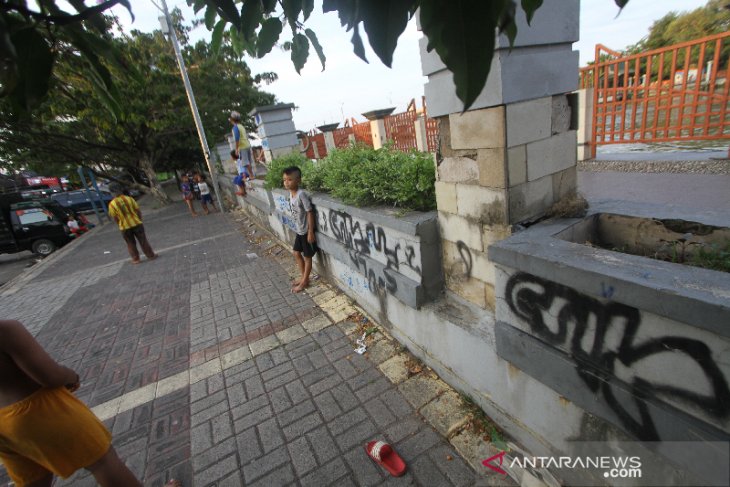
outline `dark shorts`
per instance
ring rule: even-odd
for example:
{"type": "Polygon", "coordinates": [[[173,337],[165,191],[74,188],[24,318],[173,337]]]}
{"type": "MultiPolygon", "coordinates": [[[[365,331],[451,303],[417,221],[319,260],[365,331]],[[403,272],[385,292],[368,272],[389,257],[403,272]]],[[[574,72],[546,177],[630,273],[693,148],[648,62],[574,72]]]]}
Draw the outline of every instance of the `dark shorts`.
{"type": "Polygon", "coordinates": [[[212,197],[210,193],[208,194],[202,195],[201,198],[202,203],[212,203],[212,197]]]}
{"type": "Polygon", "coordinates": [[[319,250],[316,243],[308,243],[306,235],[297,235],[293,245],[293,250],[300,252],[306,257],[311,257],[315,255],[319,250]]]}

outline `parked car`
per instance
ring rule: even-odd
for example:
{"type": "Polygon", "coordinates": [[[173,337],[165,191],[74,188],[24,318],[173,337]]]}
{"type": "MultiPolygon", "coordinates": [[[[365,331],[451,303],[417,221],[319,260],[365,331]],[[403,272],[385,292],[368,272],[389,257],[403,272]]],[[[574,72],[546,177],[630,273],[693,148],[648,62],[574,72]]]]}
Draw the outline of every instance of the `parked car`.
{"type": "Polygon", "coordinates": [[[14,253],[29,250],[41,256],[46,256],[75,238],[66,224],[68,217],[64,209],[59,205],[51,200],[37,201],[23,201],[21,194],[7,194],[0,197],[0,253],[14,253]]]}
{"type": "Polygon", "coordinates": [[[92,198],[97,205],[103,203],[105,207],[108,207],[109,203],[114,197],[108,191],[100,191],[101,195],[101,199],[100,201],[99,196],[95,191],[91,191],[87,194],[86,190],[75,190],[51,195],[51,199],[57,202],[62,206],[77,211],[83,211],[92,210],[92,198]],[[91,198],[88,197],[90,193],[91,198]]]}

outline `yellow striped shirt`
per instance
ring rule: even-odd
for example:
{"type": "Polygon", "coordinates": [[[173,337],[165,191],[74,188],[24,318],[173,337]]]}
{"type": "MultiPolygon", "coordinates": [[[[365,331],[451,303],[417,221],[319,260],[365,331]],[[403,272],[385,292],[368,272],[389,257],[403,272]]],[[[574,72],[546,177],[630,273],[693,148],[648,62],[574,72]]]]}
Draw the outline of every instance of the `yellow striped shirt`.
{"type": "Polygon", "coordinates": [[[139,207],[136,201],[131,197],[124,195],[119,195],[112,200],[109,205],[108,210],[110,216],[116,219],[120,230],[123,231],[142,224],[141,220],[137,213],[139,207]]]}

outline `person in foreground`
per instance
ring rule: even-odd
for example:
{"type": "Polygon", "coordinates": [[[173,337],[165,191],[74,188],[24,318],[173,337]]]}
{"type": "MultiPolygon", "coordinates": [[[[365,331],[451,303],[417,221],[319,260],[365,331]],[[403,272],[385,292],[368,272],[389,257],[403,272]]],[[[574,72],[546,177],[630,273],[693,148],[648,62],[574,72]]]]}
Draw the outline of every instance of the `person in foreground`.
{"type": "Polygon", "coordinates": [[[314,213],[310,197],[307,193],[299,188],[301,180],[301,170],[294,165],[283,170],[283,185],[290,193],[289,206],[296,233],[293,249],[295,260],[302,274],[301,279],[293,285],[292,292],[299,293],[309,286],[309,278],[312,267],[312,259],[318,250],[316,242],[314,213]]]}
{"type": "Polygon", "coordinates": [[[121,185],[117,183],[112,183],[109,187],[110,191],[114,196],[108,207],[108,213],[118,225],[128,249],[132,264],[140,264],[140,257],[136,242],[138,241],[142,250],[149,260],[153,260],[157,257],[147,240],[143,224],[141,211],[137,203],[132,197],[124,195],[121,185]]]}
{"type": "MultiPolygon", "coordinates": [[[[19,321],[0,320],[0,459],[16,486],[51,486],[55,475],[67,478],[80,468],[89,470],[100,486],[134,487],[142,485],[121,460],[111,445],[111,434],[90,409],[72,394],[80,385],[79,375],[71,369],[56,363],[19,321]]],[[[165,487],[180,487],[180,481],[169,480],[165,487]]]]}

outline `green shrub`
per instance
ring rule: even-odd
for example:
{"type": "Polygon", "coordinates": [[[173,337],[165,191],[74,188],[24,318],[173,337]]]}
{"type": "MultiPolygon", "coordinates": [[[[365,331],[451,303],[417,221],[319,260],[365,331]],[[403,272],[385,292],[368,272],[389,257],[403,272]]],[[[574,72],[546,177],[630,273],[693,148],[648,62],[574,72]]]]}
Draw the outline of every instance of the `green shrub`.
{"type": "Polygon", "coordinates": [[[266,188],[282,187],[281,173],[285,167],[296,165],[302,169],[302,187],[313,192],[328,192],[350,205],[363,206],[383,204],[408,209],[427,211],[435,208],[435,169],[431,154],[414,151],[404,152],[388,147],[376,150],[362,145],[356,145],[345,149],[337,149],[330,152],[327,157],[314,163],[297,154],[288,155],[273,161],[270,165],[266,180],[266,188]]]}
{"type": "Polygon", "coordinates": [[[269,190],[277,188],[283,188],[283,179],[282,174],[284,169],[291,166],[297,166],[304,172],[306,166],[312,163],[304,156],[296,151],[275,159],[270,162],[267,167],[268,172],[266,174],[264,187],[269,190]]]}

